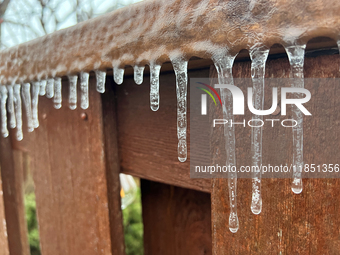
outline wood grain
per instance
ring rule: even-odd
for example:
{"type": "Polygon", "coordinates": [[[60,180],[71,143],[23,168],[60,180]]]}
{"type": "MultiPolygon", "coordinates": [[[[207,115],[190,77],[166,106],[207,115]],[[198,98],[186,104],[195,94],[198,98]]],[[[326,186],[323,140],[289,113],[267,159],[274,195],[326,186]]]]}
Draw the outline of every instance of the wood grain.
{"type": "MultiPolygon", "coordinates": [[[[40,127],[31,136],[31,140],[29,144],[29,151],[32,156],[32,166],[36,190],[37,210],[40,232],[42,254],[92,254],[122,254],[121,243],[119,248],[110,246],[112,237],[114,246],[117,241],[121,241],[121,229],[118,233],[118,237],[113,234],[115,228],[120,229],[122,224],[115,226],[110,225],[110,217],[112,208],[112,200],[108,198],[108,190],[107,186],[109,178],[118,178],[118,170],[111,167],[110,170],[116,170],[107,178],[107,164],[106,159],[112,155],[106,155],[103,131],[103,123],[102,106],[100,96],[95,90],[95,79],[90,79],[90,101],[91,107],[87,110],[78,109],[71,111],[67,105],[68,93],[66,83],[63,83],[63,107],[58,110],[54,109],[51,101],[41,97],[39,104],[40,127]]],[[[120,201],[114,203],[117,207],[120,201]]],[[[111,153],[118,153],[113,149],[111,153]]],[[[115,198],[119,197],[114,193],[115,198]]],[[[117,223],[117,219],[112,222],[117,223]]]]}
{"type": "Polygon", "coordinates": [[[144,243],[145,255],[156,255],[160,254],[165,255],[193,255],[202,254],[206,255],[211,254],[210,200],[210,196],[205,193],[158,183],[146,180],[142,180],[141,184],[142,190],[142,203],[144,230],[144,243]]]}
{"type": "Polygon", "coordinates": [[[0,255],[9,255],[8,238],[6,222],[5,214],[4,210],[4,206],[3,193],[1,176],[0,174],[0,255]]]}

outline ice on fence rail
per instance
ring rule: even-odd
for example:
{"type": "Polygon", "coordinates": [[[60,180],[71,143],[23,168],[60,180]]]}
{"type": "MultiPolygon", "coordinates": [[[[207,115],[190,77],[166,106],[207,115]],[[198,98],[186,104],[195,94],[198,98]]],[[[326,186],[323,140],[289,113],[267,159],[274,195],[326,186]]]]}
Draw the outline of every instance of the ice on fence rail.
{"type": "Polygon", "coordinates": [[[16,122],[16,138],[19,142],[20,141],[23,139],[22,122],[22,105],[20,92],[21,88],[21,85],[19,84],[15,84],[14,87],[14,103],[16,122]]]}
{"type": "Polygon", "coordinates": [[[178,148],[178,160],[181,162],[185,162],[187,159],[187,85],[188,81],[187,74],[187,69],[188,61],[182,57],[178,57],[171,60],[175,74],[176,78],[176,83],[177,105],[177,126],[178,148]]]}
{"type": "Polygon", "coordinates": [[[138,85],[142,84],[143,80],[143,74],[145,67],[146,66],[139,66],[135,65],[134,68],[134,80],[137,85],[138,85]]]}
{"type": "Polygon", "coordinates": [[[1,132],[3,136],[4,137],[8,137],[9,134],[7,126],[7,110],[6,105],[8,96],[7,94],[8,92],[6,86],[1,85],[0,90],[1,97],[0,101],[1,105],[1,132]]]}
{"type": "Polygon", "coordinates": [[[62,106],[62,79],[60,77],[56,77],[55,79],[54,77],[54,95],[53,100],[54,106],[56,109],[60,109],[62,106]]]}
{"type": "Polygon", "coordinates": [[[13,85],[9,85],[7,86],[8,94],[7,108],[9,115],[10,119],[9,120],[9,124],[10,128],[15,128],[16,126],[16,122],[14,106],[14,100],[13,89],[13,85]]]}
{"type": "Polygon", "coordinates": [[[80,96],[81,104],[80,104],[82,109],[87,109],[89,106],[89,73],[87,72],[81,72],[80,75],[80,96]]]}
{"type": "MultiPolygon", "coordinates": [[[[292,119],[296,119],[297,125],[292,128],[293,130],[293,179],[291,188],[294,193],[297,194],[301,193],[303,189],[303,185],[300,171],[303,167],[303,115],[301,111],[294,105],[292,105],[292,119]]],[[[294,45],[285,48],[291,66],[291,70],[293,78],[291,86],[298,88],[304,88],[304,76],[303,72],[304,60],[305,49],[306,45],[294,45]]]]}
{"type": "Polygon", "coordinates": [[[70,75],[68,76],[69,82],[69,107],[72,111],[73,110],[77,108],[77,84],[78,76],[76,75],[70,75]]]}
{"type": "Polygon", "coordinates": [[[22,92],[21,90],[22,99],[25,109],[27,124],[28,132],[33,132],[34,128],[32,115],[31,100],[31,94],[30,89],[31,85],[28,83],[24,83],[22,86],[22,92]]]}
{"type": "Polygon", "coordinates": [[[160,95],[159,94],[159,75],[161,67],[161,65],[153,63],[151,63],[150,66],[150,107],[152,111],[157,111],[159,108],[160,95]]]}
{"type": "Polygon", "coordinates": [[[96,90],[100,93],[104,93],[105,91],[106,72],[104,71],[97,70],[95,71],[96,79],[96,90]]]}
{"type": "MultiPolygon", "coordinates": [[[[218,84],[224,84],[233,85],[232,67],[235,59],[236,55],[231,55],[225,51],[220,52],[216,53],[211,57],[217,70],[218,76],[218,84]]],[[[232,233],[236,233],[239,228],[239,222],[237,212],[237,173],[229,172],[228,175],[228,180],[229,202],[230,206],[229,223],[229,229],[232,233]]],[[[226,166],[236,166],[235,143],[235,134],[234,125],[224,125],[225,146],[226,152],[226,166]]],[[[234,120],[232,111],[233,109],[231,92],[225,88],[221,88],[220,92],[223,108],[223,118],[233,121],[234,120]]]]}
{"type": "Polygon", "coordinates": [[[38,128],[39,127],[38,112],[38,104],[40,88],[40,82],[33,82],[32,89],[32,114],[33,126],[34,128],[38,128]]]}
{"type": "MultiPolygon", "coordinates": [[[[253,87],[252,93],[253,107],[258,110],[263,110],[264,104],[264,88],[265,66],[266,61],[268,56],[269,50],[268,48],[258,48],[258,47],[250,51],[251,65],[251,75],[252,79],[253,87]]],[[[262,127],[252,126],[251,131],[251,142],[252,162],[252,166],[256,166],[258,169],[262,164],[262,127]]],[[[251,211],[255,214],[259,214],[262,210],[261,180],[261,172],[254,171],[252,174],[252,190],[251,211]]],[[[258,119],[263,120],[263,115],[253,115],[253,119],[258,119]]]]}

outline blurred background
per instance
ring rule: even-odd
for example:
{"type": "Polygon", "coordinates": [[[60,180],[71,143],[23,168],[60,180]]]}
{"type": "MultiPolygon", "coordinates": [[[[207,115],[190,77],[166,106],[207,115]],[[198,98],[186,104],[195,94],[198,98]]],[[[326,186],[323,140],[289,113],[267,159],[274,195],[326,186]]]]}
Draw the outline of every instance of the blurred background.
{"type": "MultiPolygon", "coordinates": [[[[78,23],[129,5],[141,0],[4,0],[0,1],[0,50],[5,49],[16,45],[73,25],[78,23]]],[[[141,203],[139,179],[129,176],[121,174],[120,178],[122,187],[121,192],[126,252],[127,255],[143,255],[143,226],[141,214],[141,203]]],[[[34,188],[34,183],[30,173],[35,170],[30,168],[30,164],[27,163],[24,171],[25,181],[25,202],[27,223],[29,235],[30,249],[32,255],[40,255],[39,236],[39,229],[36,214],[36,206],[34,188]]],[[[28,163],[30,158],[26,158],[28,163]]]]}

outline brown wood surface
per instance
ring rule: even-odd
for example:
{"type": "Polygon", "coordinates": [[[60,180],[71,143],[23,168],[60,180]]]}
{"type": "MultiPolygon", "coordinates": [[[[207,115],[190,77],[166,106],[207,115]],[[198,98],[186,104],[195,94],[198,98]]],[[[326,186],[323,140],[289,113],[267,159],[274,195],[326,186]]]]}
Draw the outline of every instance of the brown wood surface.
{"type": "MultiPolygon", "coordinates": [[[[33,133],[29,135],[28,149],[32,157],[32,168],[35,186],[42,255],[90,254],[124,254],[122,236],[122,221],[118,221],[120,213],[120,200],[114,201],[120,199],[117,194],[112,195],[112,191],[117,192],[118,169],[115,162],[110,162],[109,157],[117,158],[116,151],[111,144],[111,155],[107,155],[106,144],[103,133],[103,118],[100,94],[95,91],[95,79],[90,78],[90,107],[87,111],[78,108],[72,112],[68,107],[67,101],[68,95],[66,80],[63,84],[63,107],[58,110],[54,109],[52,101],[40,96],[39,107],[39,115],[40,127],[33,133]],[[109,199],[107,184],[117,186],[109,189],[109,199]],[[109,218],[116,213],[116,218],[109,218]]],[[[106,124],[112,126],[114,119],[109,120],[105,119],[106,124]]],[[[113,134],[108,141],[111,142],[115,139],[113,134]]],[[[109,108],[113,105],[105,105],[109,108]]]]}
{"type": "Polygon", "coordinates": [[[206,255],[211,254],[210,198],[209,194],[201,192],[163,184],[145,180],[141,180],[142,194],[142,203],[144,230],[144,243],[145,255],[195,255],[202,254],[206,255]]]}
{"type": "Polygon", "coordinates": [[[29,249],[27,228],[24,203],[23,178],[23,173],[24,165],[22,152],[13,150],[11,144],[10,138],[6,138],[0,137],[0,157],[1,171],[2,185],[4,204],[4,211],[5,211],[8,240],[9,251],[11,255],[30,255],[29,249]]]}
{"type": "Polygon", "coordinates": [[[0,174],[0,255],[9,255],[8,242],[8,236],[7,231],[5,214],[4,210],[4,206],[3,193],[1,176],[0,174]]]}

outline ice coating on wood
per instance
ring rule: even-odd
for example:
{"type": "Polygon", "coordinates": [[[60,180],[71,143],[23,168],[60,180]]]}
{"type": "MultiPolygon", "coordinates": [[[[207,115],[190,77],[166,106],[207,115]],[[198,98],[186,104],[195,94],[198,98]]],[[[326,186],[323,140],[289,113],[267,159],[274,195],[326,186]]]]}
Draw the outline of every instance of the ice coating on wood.
{"type": "Polygon", "coordinates": [[[124,69],[125,68],[121,68],[115,67],[113,69],[114,80],[116,84],[121,85],[123,83],[124,69]]]}
{"type": "MultiPolygon", "coordinates": [[[[231,55],[225,51],[214,53],[212,58],[218,74],[218,80],[219,84],[224,84],[233,85],[232,67],[236,55],[231,55]]],[[[228,172],[228,179],[229,201],[230,206],[229,223],[229,229],[232,233],[236,233],[239,228],[239,222],[237,212],[237,172],[228,172]]],[[[224,125],[224,129],[226,156],[226,166],[236,166],[235,145],[235,134],[234,125],[224,125]]],[[[232,95],[230,91],[225,88],[221,88],[220,92],[223,108],[223,118],[229,120],[234,120],[232,111],[233,107],[232,102],[232,95]]]]}
{"type": "MultiPolygon", "coordinates": [[[[303,113],[294,105],[292,105],[292,119],[296,120],[297,125],[292,128],[293,130],[293,179],[291,189],[296,194],[302,193],[303,187],[301,176],[301,172],[303,168],[304,163],[303,162],[303,113]]],[[[294,46],[285,47],[289,60],[293,77],[291,86],[298,88],[304,88],[304,76],[303,72],[304,60],[305,49],[306,45],[292,45],[294,46]]]]}
{"type": "MultiPolygon", "coordinates": [[[[253,102],[253,107],[258,110],[263,110],[264,104],[264,87],[265,65],[268,55],[269,49],[265,47],[257,47],[250,51],[251,65],[251,75],[253,84],[252,97],[253,102]]],[[[252,127],[251,140],[252,162],[252,166],[257,167],[254,169],[260,169],[262,162],[262,127],[256,127],[254,124],[252,127]]],[[[253,171],[252,174],[252,194],[251,211],[255,214],[260,214],[262,207],[261,184],[261,171],[253,171]]],[[[263,120],[263,115],[253,115],[253,119],[258,119],[263,120]]]]}
{"type": "Polygon", "coordinates": [[[14,107],[14,100],[13,89],[13,85],[9,85],[7,86],[8,94],[7,108],[9,115],[10,119],[9,120],[9,124],[10,128],[15,128],[16,126],[16,121],[14,107]]]}
{"type": "Polygon", "coordinates": [[[16,120],[16,138],[19,142],[20,141],[23,139],[22,122],[22,105],[20,92],[21,86],[20,84],[15,84],[14,87],[14,104],[16,120]]]}
{"type": "Polygon", "coordinates": [[[187,74],[187,69],[188,61],[182,57],[177,57],[171,60],[176,77],[176,83],[177,105],[177,125],[178,147],[178,160],[181,162],[185,162],[187,159],[187,85],[188,81],[187,74]]]}
{"type": "Polygon", "coordinates": [[[8,93],[7,90],[6,86],[1,86],[0,88],[1,100],[0,98],[1,108],[1,132],[3,136],[4,137],[8,137],[9,133],[8,134],[7,121],[7,111],[6,104],[8,95],[6,94],[8,93]]]}
{"type": "Polygon", "coordinates": [[[44,96],[46,94],[46,90],[47,80],[41,80],[40,83],[40,89],[39,94],[40,96],[44,96]]]}
{"type": "Polygon", "coordinates": [[[54,78],[49,79],[47,80],[46,89],[46,97],[48,98],[52,98],[54,95],[54,78]]]}
{"type": "Polygon", "coordinates": [[[87,109],[89,106],[89,73],[85,72],[81,72],[80,75],[80,97],[81,101],[80,104],[82,109],[87,109]]]}
{"type": "Polygon", "coordinates": [[[143,80],[143,74],[145,67],[146,66],[139,66],[135,65],[134,68],[134,80],[137,85],[138,85],[142,84],[143,80]]]}
{"type": "Polygon", "coordinates": [[[22,86],[22,92],[21,90],[22,97],[22,101],[24,105],[26,114],[27,124],[28,132],[32,132],[34,129],[32,114],[31,101],[31,94],[30,89],[31,85],[28,83],[24,83],[22,86]]]}
{"type": "Polygon", "coordinates": [[[159,108],[159,102],[160,98],[159,91],[159,75],[161,67],[161,65],[160,65],[152,63],[150,65],[150,107],[152,111],[157,111],[159,108]]]}
{"type": "Polygon", "coordinates": [[[97,70],[95,71],[96,79],[96,88],[99,93],[104,93],[105,91],[106,72],[104,71],[97,70]]]}
{"type": "Polygon", "coordinates": [[[62,105],[62,79],[60,77],[56,77],[55,79],[54,77],[54,95],[53,100],[54,106],[56,109],[60,109],[62,105]]]}
{"type": "Polygon", "coordinates": [[[76,109],[77,105],[77,84],[78,76],[76,75],[70,75],[68,76],[69,82],[69,108],[72,110],[76,109]]]}
{"type": "Polygon", "coordinates": [[[38,104],[39,96],[40,86],[40,82],[33,82],[32,87],[32,114],[33,126],[34,128],[38,128],[39,127],[38,112],[38,104]]]}

